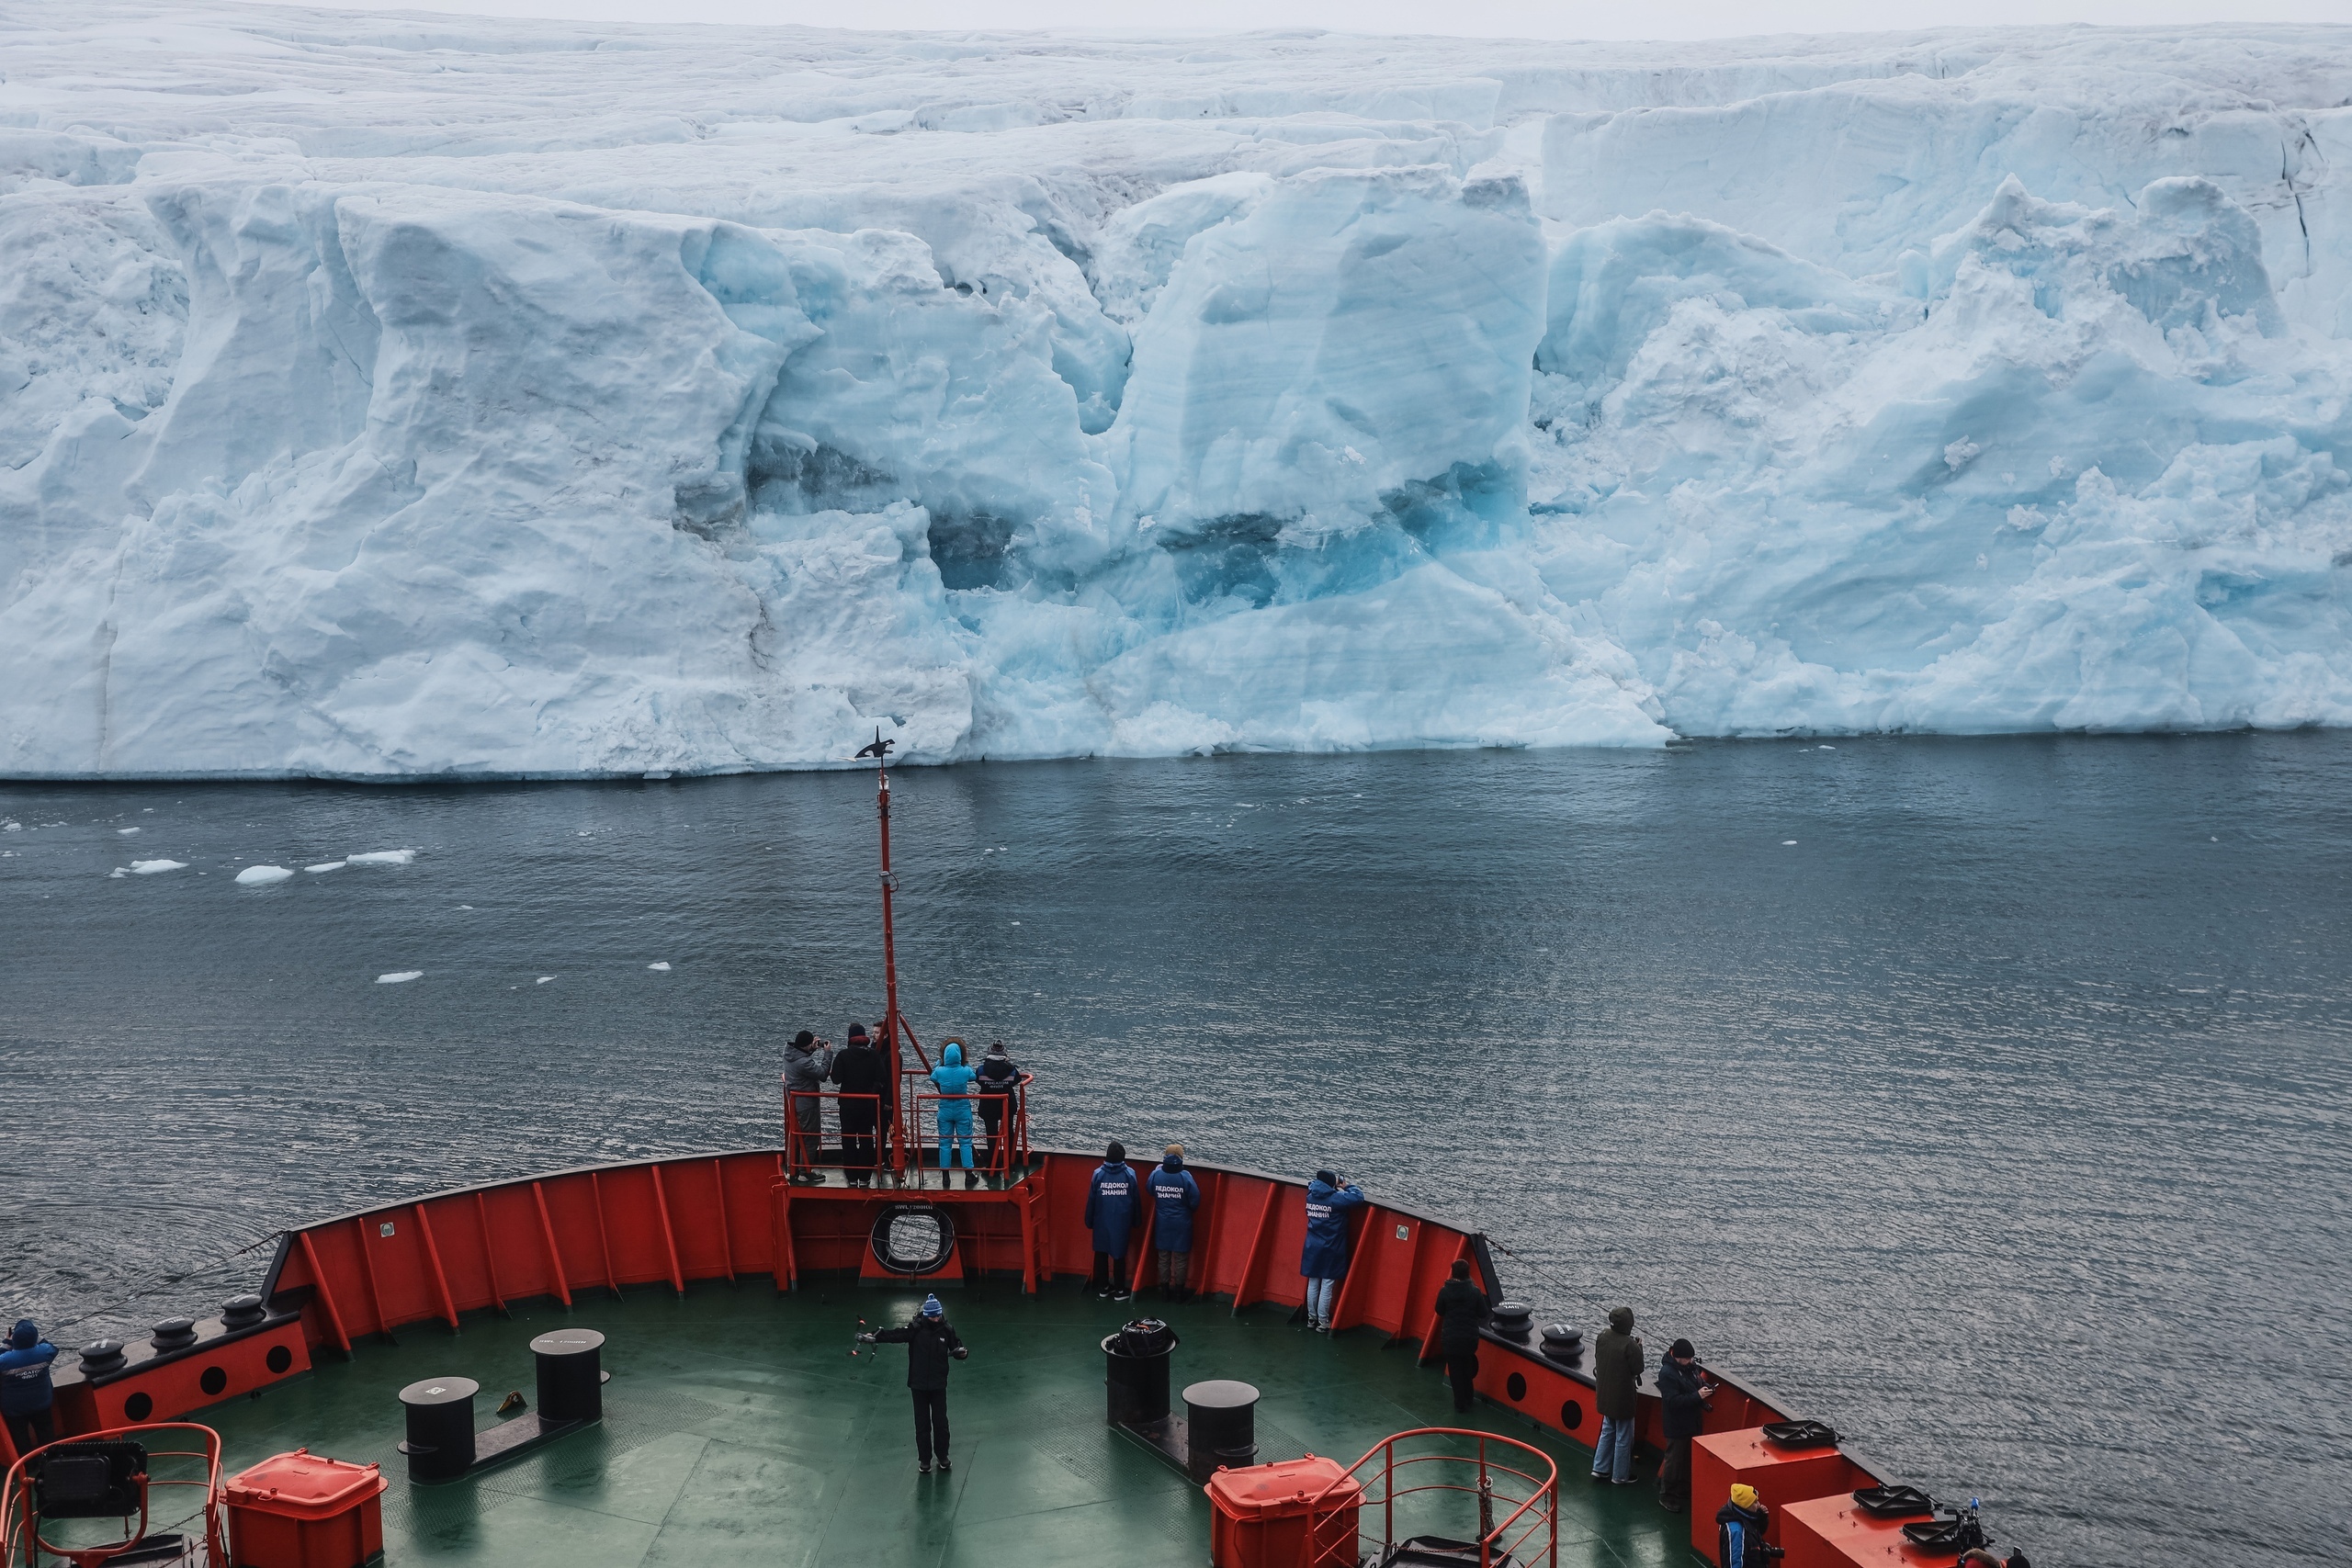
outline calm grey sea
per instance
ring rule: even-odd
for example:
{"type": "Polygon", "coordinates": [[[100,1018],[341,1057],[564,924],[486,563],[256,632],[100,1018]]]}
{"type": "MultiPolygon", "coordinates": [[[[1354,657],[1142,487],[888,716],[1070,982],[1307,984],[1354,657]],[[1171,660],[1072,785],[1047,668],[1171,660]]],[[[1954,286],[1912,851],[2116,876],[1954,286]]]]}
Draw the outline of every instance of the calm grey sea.
{"type": "MultiPolygon", "coordinates": [[[[1504,1275],[1545,1310],[1595,1326],[1608,1304],[1634,1304],[1654,1346],[1680,1332],[1940,1495],[1981,1494],[1993,1533],[2046,1562],[2089,1563],[2338,1562],[2352,1518],[2352,735],[1702,744],[1647,754],[1480,752],[959,767],[898,776],[904,995],[919,1032],[1004,1039],[1041,1075],[1042,1135],[1060,1144],[1185,1142],[1200,1159],[1292,1169],[1335,1163],[1375,1190],[1480,1224],[1508,1248],[1504,1275]]],[[[0,1316],[33,1314],[70,1344],[205,1305],[257,1277],[265,1255],[222,1259],[283,1224],[406,1194],[596,1159],[775,1142],[780,1038],[879,1016],[871,776],[831,773],[609,785],[1,787],[0,981],[0,1316]],[[410,864],[300,868],[401,848],[410,864]],[[297,870],[274,886],[233,880],[260,863],[297,870]]]]}

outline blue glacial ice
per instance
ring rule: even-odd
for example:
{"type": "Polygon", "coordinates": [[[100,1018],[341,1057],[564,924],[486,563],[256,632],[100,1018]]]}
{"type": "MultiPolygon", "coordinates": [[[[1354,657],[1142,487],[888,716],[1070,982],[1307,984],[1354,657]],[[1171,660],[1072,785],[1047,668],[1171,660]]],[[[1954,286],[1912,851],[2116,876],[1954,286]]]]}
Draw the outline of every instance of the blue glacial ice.
{"type": "Polygon", "coordinates": [[[1990,30],[1644,47],[1273,36],[1165,40],[609,27],[102,2],[18,12],[0,102],[0,774],[590,775],[826,765],[881,728],[913,760],[1432,745],[1657,745],[1673,736],[2207,728],[2352,722],[2352,28],[1990,30]]]}

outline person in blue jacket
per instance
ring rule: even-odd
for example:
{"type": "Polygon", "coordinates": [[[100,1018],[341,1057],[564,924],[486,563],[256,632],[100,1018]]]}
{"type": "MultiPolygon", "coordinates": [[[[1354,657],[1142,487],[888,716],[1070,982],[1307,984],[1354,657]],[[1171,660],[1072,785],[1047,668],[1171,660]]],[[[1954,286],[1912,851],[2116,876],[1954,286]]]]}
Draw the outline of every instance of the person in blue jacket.
{"type": "Polygon", "coordinates": [[[1092,1233],[1093,1262],[1090,1281],[1098,1297],[1124,1301],[1131,1299],[1127,1268],[1127,1252],[1134,1231],[1140,1219],[1140,1188],[1133,1169],[1126,1165],[1123,1144],[1114,1141],[1108,1145],[1104,1163],[1091,1177],[1083,1220],[1092,1233]]]}
{"type": "Polygon", "coordinates": [[[952,1041],[944,1043],[942,1064],[929,1074],[940,1095],[936,1117],[944,1185],[952,1149],[959,1150],[967,1190],[978,1184],[974,1171],[972,1145],[974,1125],[971,1085],[978,1074],[965,1065],[961,1043],[952,1041]]]}
{"type": "Polygon", "coordinates": [[[1168,1145],[1160,1166],[1153,1170],[1147,1183],[1153,1204],[1153,1225],[1161,1297],[1166,1302],[1188,1301],[1192,1293],[1188,1284],[1193,1216],[1202,1200],[1197,1182],[1184,1168],[1182,1145],[1168,1145]]]}
{"type": "Polygon", "coordinates": [[[0,1414],[19,1456],[55,1440],[51,1366],[57,1353],[55,1347],[42,1338],[32,1319],[17,1321],[6,1349],[0,1351],[0,1414]]]}
{"type": "Polygon", "coordinates": [[[1366,1201],[1363,1191],[1329,1168],[1317,1171],[1306,1194],[1306,1232],[1299,1270],[1308,1280],[1306,1307],[1311,1329],[1329,1333],[1340,1280],[1345,1276],[1349,1258],[1345,1211],[1366,1201]]]}

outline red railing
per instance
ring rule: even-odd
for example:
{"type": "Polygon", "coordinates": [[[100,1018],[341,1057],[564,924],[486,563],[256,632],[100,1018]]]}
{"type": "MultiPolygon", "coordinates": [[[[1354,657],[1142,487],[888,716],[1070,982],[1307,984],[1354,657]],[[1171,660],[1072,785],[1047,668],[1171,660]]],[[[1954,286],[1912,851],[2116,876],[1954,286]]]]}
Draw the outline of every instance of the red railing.
{"type": "Polygon", "coordinates": [[[937,1142],[936,1109],[941,1103],[960,1098],[971,1105],[977,1170],[1002,1174],[1016,1168],[1025,1169],[1030,1158],[1025,1094],[1034,1076],[1024,1071],[1018,1075],[1009,1094],[995,1097],[1003,1106],[999,1132],[990,1149],[983,1107],[987,1100],[977,1089],[961,1098],[922,1091],[916,1086],[929,1081],[926,1075],[909,1071],[901,1089],[902,1102],[914,1108],[910,1117],[910,1167],[919,1169],[932,1168],[937,1142]]]}
{"type": "Polygon", "coordinates": [[[1396,1543],[1397,1500],[1419,1495],[1463,1494],[1476,1499],[1477,1562],[1481,1568],[1497,1568],[1507,1562],[1528,1568],[1539,1561],[1548,1568],[1557,1568],[1557,1468],[1551,1457],[1528,1443],[1471,1429],[1431,1427],[1401,1432],[1383,1440],[1308,1502],[1309,1528],[1303,1545],[1301,1566],[1357,1562],[1364,1509],[1381,1509],[1383,1548],[1396,1543]],[[1475,1480],[1429,1479],[1399,1486],[1398,1474],[1424,1465],[1475,1468],[1475,1480]],[[1476,1452],[1439,1451],[1397,1455],[1397,1445],[1419,1438],[1466,1439],[1476,1452]],[[1504,1461],[1514,1458],[1533,1469],[1521,1469],[1504,1461]],[[1531,1541],[1540,1556],[1524,1555],[1531,1541]]]}
{"type": "Polygon", "coordinates": [[[230,1562],[221,1514],[220,1438],[211,1428],[191,1423],[150,1423],[76,1435],[29,1451],[10,1467],[0,1491],[0,1568],[34,1567],[41,1552],[74,1562],[77,1568],[96,1568],[130,1550],[140,1540],[158,1533],[179,1532],[201,1517],[208,1562],[220,1566],[230,1562]],[[150,1437],[169,1433],[198,1434],[198,1449],[146,1448],[150,1467],[157,1460],[201,1461],[203,1477],[144,1474],[140,1479],[136,1529],[128,1514],[122,1521],[128,1532],[121,1540],[94,1545],[60,1544],[42,1537],[41,1521],[32,1507],[34,1461],[40,1455],[72,1446],[109,1439],[130,1439],[147,1445],[150,1437]],[[155,1487],[200,1488],[202,1495],[186,1515],[157,1524],[150,1500],[155,1487]]]}
{"type": "Polygon", "coordinates": [[[847,1094],[839,1092],[794,1090],[788,1088],[785,1089],[786,1165],[793,1172],[820,1165],[824,1143],[822,1108],[825,1101],[850,1101],[871,1102],[875,1108],[875,1125],[865,1135],[876,1143],[876,1166],[870,1168],[888,1168],[891,1164],[891,1123],[883,1114],[881,1094],[847,1094]],[[801,1130],[796,1111],[801,1102],[814,1102],[819,1105],[820,1127],[813,1134],[801,1130]]]}
{"type": "MultiPolygon", "coordinates": [[[[790,1170],[821,1167],[826,1145],[821,1107],[825,1101],[862,1100],[876,1104],[876,1168],[929,1168],[937,1145],[936,1109],[941,1102],[957,1098],[922,1090],[928,1076],[913,1068],[902,1072],[896,1115],[884,1115],[879,1095],[785,1089],[786,1163],[790,1170]],[[804,1101],[820,1104],[820,1128],[813,1134],[801,1129],[795,1111],[804,1101]],[[903,1138],[893,1139],[894,1124],[904,1122],[903,1138]]],[[[976,1170],[1002,1174],[1015,1168],[1025,1170],[1032,1157],[1025,1096],[1034,1076],[1023,1071],[1014,1081],[1010,1094],[988,1097],[976,1089],[962,1098],[972,1105],[976,1170]],[[983,1108],[992,1099],[1003,1106],[996,1137],[989,1139],[983,1108]]]]}

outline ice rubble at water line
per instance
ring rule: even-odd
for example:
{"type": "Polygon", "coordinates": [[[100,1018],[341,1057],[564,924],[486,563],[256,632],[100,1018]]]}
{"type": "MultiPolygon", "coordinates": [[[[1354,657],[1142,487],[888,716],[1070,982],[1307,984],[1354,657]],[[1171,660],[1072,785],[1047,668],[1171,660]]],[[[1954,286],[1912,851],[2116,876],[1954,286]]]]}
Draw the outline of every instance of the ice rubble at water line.
{"type": "MultiPolygon", "coordinates": [[[[2181,728],[2346,722],[2352,705],[2347,631],[2347,234],[2326,153],[2352,167],[2352,111],[2243,108],[2215,82],[2246,67],[2181,34],[2164,86],[2075,51],[2037,83],[1951,45],[1951,81],[1859,58],[1724,65],[1680,107],[1619,102],[1656,73],[1577,76],[1478,57],[1492,89],[1341,108],[1293,85],[1250,101],[1133,95],[1111,120],[876,107],[926,67],[865,77],[850,128],[669,137],[624,101],[577,149],[518,127],[444,125],[412,147],[395,118],[478,89],[403,76],[373,123],[247,140],[237,160],[169,136],[83,184],[40,174],[0,200],[0,349],[21,382],[0,411],[0,772],[577,774],[824,764],[883,728],[914,759],[1433,744],[1655,744],[1671,734],[2181,728]],[[2265,125],[2292,148],[2269,186],[2255,166],[2265,125]],[[2188,131],[2136,136],[2159,107],[2188,131]]],[[[1128,69],[1044,51],[963,62],[966,73],[1128,69]]],[[[2315,48],[2270,91],[2328,103],[2333,57],[2315,48]]],[[[1276,73],[1356,47],[1335,39],[1217,71],[1276,73]]],[[[130,94],[109,123],[185,113],[130,94]]],[[[544,69],[518,43],[503,91],[544,69]]],[[[562,69],[627,73],[628,51],[562,69]]],[[[406,70],[398,49],[351,70],[406,70]]]]}

